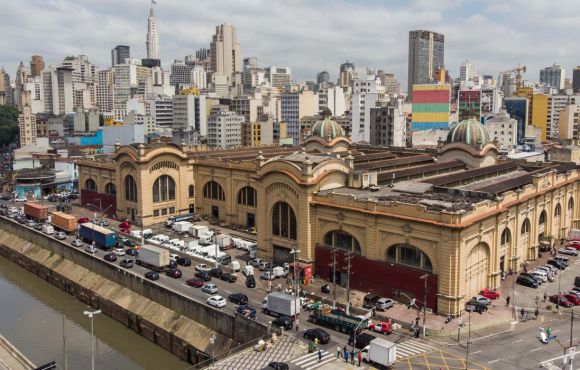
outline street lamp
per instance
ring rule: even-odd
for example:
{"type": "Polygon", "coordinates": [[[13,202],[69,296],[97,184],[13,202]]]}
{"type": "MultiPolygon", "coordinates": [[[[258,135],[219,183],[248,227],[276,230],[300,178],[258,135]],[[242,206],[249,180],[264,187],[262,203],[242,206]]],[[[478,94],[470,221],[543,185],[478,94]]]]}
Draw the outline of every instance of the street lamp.
{"type": "Polygon", "coordinates": [[[94,329],[93,320],[94,316],[101,313],[101,310],[98,310],[94,311],[84,311],[83,314],[87,316],[91,319],[91,369],[93,370],[95,369],[94,352],[94,329]]]}
{"type": "Polygon", "coordinates": [[[297,286],[297,281],[299,277],[296,272],[297,270],[296,262],[297,258],[297,254],[301,252],[298,250],[293,249],[289,252],[293,255],[293,268],[294,282],[293,280],[295,298],[294,301],[294,312],[297,312],[296,301],[297,297],[299,300],[299,294],[297,286]]]}
{"type": "Polygon", "coordinates": [[[425,274],[420,277],[420,279],[424,280],[425,285],[424,288],[424,292],[423,311],[424,316],[423,319],[423,336],[425,339],[426,335],[426,314],[427,294],[427,288],[428,290],[427,283],[427,279],[429,276],[429,274],[425,274]]]}

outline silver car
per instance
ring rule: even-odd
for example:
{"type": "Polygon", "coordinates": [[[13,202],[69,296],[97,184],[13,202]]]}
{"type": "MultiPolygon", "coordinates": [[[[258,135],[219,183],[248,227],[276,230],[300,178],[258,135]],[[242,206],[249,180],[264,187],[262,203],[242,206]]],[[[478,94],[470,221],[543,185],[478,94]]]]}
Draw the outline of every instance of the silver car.
{"type": "Polygon", "coordinates": [[[210,294],[216,294],[218,291],[218,289],[216,285],[212,283],[207,283],[209,284],[205,284],[201,289],[203,291],[210,294]]]}
{"type": "Polygon", "coordinates": [[[387,298],[381,298],[379,299],[378,299],[375,305],[376,309],[380,311],[384,311],[394,306],[394,300],[387,298]]]}
{"type": "Polygon", "coordinates": [[[59,231],[54,234],[54,237],[59,240],[63,240],[67,237],[65,233],[61,231],[59,231]]]}
{"type": "Polygon", "coordinates": [[[486,305],[490,305],[491,304],[491,300],[490,299],[480,295],[479,295],[472,297],[472,298],[470,302],[478,302],[486,305]]]}

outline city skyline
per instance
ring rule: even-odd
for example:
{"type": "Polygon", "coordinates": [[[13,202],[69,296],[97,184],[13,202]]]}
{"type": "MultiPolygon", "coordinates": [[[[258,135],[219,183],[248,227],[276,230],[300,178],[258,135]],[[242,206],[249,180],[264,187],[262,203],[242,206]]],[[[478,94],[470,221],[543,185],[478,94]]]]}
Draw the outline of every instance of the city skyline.
{"type": "MultiPolygon", "coordinates": [[[[189,4],[185,6],[176,0],[160,0],[155,7],[161,43],[160,49],[163,66],[167,68],[171,62],[210,44],[216,25],[227,23],[236,27],[243,57],[257,56],[261,66],[288,65],[297,81],[315,80],[318,72],[328,70],[332,80],[337,78],[339,65],[346,60],[353,61],[359,71],[365,67],[380,69],[395,73],[405,87],[407,82],[408,32],[414,29],[425,29],[444,34],[446,41],[445,65],[453,77],[459,76],[459,64],[469,58],[481,74],[497,75],[499,71],[512,68],[519,63],[529,67],[525,79],[535,81],[539,79],[539,70],[556,62],[569,71],[578,64],[563,45],[572,45],[572,39],[579,17],[569,14],[580,14],[580,4],[570,4],[559,0],[552,2],[514,0],[507,3],[492,1],[480,6],[461,0],[432,1],[418,0],[408,5],[398,1],[385,5],[373,0],[357,3],[336,0],[331,7],[302,1],[274,6],[261,0],[241,3],[225,0],[209,4],[189,4]],[[536,25],[540,23],[551,28],[550,36],[536,25]],[[553,35],[557,35],[559,42],[553,43],[553,35]],[[551,17],[544,17],[549,10],[551,17]]],[[[111,48],[119,44],[131,46],[135,57],[146,57],[145,39],[150,1],[132,0],[94,2],[86,1],[74,2],[62,0],[47,3],[35,0],[26,0],[2,5],[10,16],[0,27],[5,34],[18,29],[16,36],[5,40],[5,49],[0,58],[0,63],[12,76],[20,61],[27,62],[32,54],[42,55],[48,65],[58,63],[67,55],[85,54],[102,69],[109,65],[111,48]]]]}

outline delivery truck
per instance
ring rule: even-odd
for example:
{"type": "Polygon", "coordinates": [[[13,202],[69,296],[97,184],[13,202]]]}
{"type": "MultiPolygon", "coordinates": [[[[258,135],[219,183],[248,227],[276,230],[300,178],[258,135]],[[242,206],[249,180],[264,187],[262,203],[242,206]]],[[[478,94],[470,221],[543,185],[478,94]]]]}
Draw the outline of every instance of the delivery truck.
{"type": "Polygon", "coordinates": [[[299,298],[287,293],[281,292],[272,292],[265,298],[262,304],[262,311],[267,314],[278,317],[281,316],[287,316],[293,318],[301,312],[301,304],[299,298]]]}
{"type": "Polygon", "coordinates": [[[357,330],[362,330],[369,326],[368,319],[364,319],[346,314],[346,312],[337,309],[333,309],[327,305],[322,305],[315,309],[310,316],[310,320],[312,323],[328,327],[338,331],[350,334],[354,333],[357,330]]]}
{"type": "Polygon", "coordinates": [[[70,234],[75,232],[77,227],[77,220],[75,216],[71,215],[61,212],[52,212],[51,217],[51,224],[58,229],[70,234]]]}
{"type": "Polygon", "coordinates": [[[24,214],[30,218],[40,221],[44,221],[47,219],[48,215],[48,207],[42,205],[38,203],[27,202],[25,203],[24,204],[24,214]]]}
{"type": "Polygon", "coordinates": [[[186,221],[180,221],[173,223],[172,228],[176,233],[181,235],[181,234],[189,232],[192,225],[190,222],[186,221]]]}
{"type": "Polygon", "coordinates": [[[230,249],[233,245],[232,239],[230,235],[226,234],[218,234],[216,237],[216,242],[218,245],[220,249],[225,250],[230,249]]]}
{"type": "Polygon", "coordinates": [[[168,228],[172,227],[173,224],[177,222],[184,221],[193,221],[196,214],[192,213],[188,213],[188,214],[179,215],[175,216],[169,216],[166,220],[166,227],[168,228]]]}
{"type": "Polygon", "coordinates": [[[102,249],[107,250],[114,248],[116,244],[116,236],[115,232],[94,224],[90,223],[85,223],[80,225],[79,234],[84,241],[90,243],[94,243],[98,247],[102,249]]]}
{"type": "Polygon", "coordinates": [[[372,340],[369,345],[362,349],[361,353],[364,361],[373,364],[378,365],[384,368],[391,368],[395,365],[396,359],[396,344],[381,338],[377,338],[372,340]]]}
{"type": "Polygon", "coordinates": [[[140,249],[137,256],[136,261],[137,264],[154,271],[162,271],[169,266],[170,262],[170,255],[168,250],[161,248],[149,245],[143,245],[140,249]]]}
{"type": "Polygon", "coordinates": [[[193,237],[198,238],[203,234],[209,232],[209,227],[204,225],[192,225],[190,229],[190,233],[191,233],[193,237]]]}

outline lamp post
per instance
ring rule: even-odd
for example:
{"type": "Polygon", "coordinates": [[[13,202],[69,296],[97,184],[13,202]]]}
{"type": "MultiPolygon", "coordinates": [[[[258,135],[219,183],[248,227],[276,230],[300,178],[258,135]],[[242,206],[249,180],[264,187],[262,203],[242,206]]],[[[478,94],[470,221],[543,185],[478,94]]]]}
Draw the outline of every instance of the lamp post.
{"type": "Polygon", "coordinates": [[[468,364],[469,360],[469,349],[470,343],[471,323],[471,313],[472,309],[469,309],[468,312],[468,337],[466,345],[466,368],[464,369],[468,370],[469,368],[468,364]]]}
{"type": "Polygon", "coordinates": [[[294,312],[297,312],[296,302],[296,298],[299,298],[299,293],[297,289],[297,281],[299,277],[296,276],[297,266],[296,267],[297,254],[301,252],[298,250],[293,249],[289,252],[293,255],[293,266],[294,282],[293,280],[295,298],[294,301],[294,312]]]}
{"type": "Polygon", "coordinates": [[[423,311],[423,316],[424,314],[423,321],[423,336],[425,339],[426,335],[426,314],[427,294],[427,290],[428,288],[427,283],[427,279],[429,276],[429,274],[425,274],[420,277],[420,279],[424,280],[425,285],[424,288],[424,292],[423,311]]]}
{"type": "Polygon", "coordinates": [[[95,311],[84,311],[83,314],[87,316],[91,319],[91,369],[93,370],[95,369],[94,350],[94,326],[93,322],[94,320],[94,316],[101,313],[101,310],[97,310],[95,311]]]}

